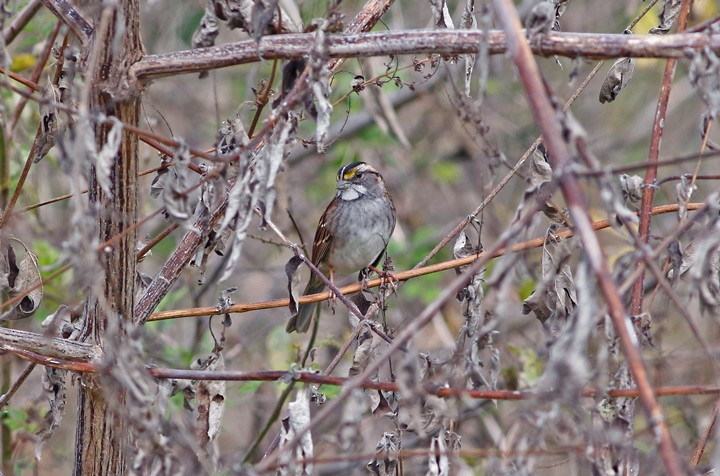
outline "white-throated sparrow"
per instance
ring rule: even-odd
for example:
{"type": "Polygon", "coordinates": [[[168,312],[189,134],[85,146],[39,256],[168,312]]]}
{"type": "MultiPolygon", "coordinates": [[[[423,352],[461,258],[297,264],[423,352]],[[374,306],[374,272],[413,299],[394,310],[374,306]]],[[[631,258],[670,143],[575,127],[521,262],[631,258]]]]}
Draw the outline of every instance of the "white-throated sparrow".
{"type": "MultiPolygon", "coordinates": [[[[334,274],[350,274],[377,265],[385,251],[396,222],[395,208],[382,177],[373,167],[363,162],[355,162],[340,168],[337,174],[336,194],[320,219],[314,238],[311,262],[332,281],[334,274]]],[[[307,332],[316,305],[312,304],[300,304],[297,315],[291,317],[286,328],[287,332],[307,332]]],[[[303,294],[314,294],[322,291],[326,284],[313,272],[303,294]]]]}

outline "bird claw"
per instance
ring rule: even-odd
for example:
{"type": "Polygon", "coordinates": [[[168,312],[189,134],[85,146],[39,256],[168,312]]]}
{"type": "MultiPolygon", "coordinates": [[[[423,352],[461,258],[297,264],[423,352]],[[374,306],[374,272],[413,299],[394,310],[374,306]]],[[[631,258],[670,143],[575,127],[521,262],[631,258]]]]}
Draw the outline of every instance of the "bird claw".
{"type": "Polygon", "coordinates": [[[328,299],[328,303],[333,315],[335,314],[336,303],[337,299],[337,295],[331,290],[330,291],[330,298],[328,299]]]}

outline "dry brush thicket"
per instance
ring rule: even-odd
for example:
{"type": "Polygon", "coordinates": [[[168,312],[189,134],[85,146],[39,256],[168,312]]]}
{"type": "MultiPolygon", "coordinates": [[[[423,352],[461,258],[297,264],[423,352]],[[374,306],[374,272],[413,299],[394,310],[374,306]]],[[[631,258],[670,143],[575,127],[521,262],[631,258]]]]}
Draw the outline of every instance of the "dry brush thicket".
{"type": "Polygon", "coordinates": [[[0,226],[2,465],[3,474],[494,474],[703,474],[720,466],[717,437],[720,293],[720,204],[717,119],[720,112],[720,10],[713,0],[634,0],[622,2],[502,0],[325,2],[282,0],[105,1],[13,0],[1,3],[0,226]],[[348,297],[322,303],[319,324],[305,335],[288,335],[288,265],[303,267],[319,215],[331,198],[338,166],[361,160],[380,169],[395,200],[399,220],[383,266],[399,279],[391,285],[377,278],[360,285],[354,276],[340,276],[335,282],[348,297]]]}

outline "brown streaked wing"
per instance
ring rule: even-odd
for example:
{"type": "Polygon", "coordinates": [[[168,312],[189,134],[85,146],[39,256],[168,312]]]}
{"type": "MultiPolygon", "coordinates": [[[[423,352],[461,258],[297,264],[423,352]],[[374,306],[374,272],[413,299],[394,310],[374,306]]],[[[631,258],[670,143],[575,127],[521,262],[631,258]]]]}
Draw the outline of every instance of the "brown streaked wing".
{"type": "Polygon", "coordinates": [[[319,266],[322,261],[327,257],[332,239],[327,222],[330,210],[336,206],[337,197],[336,196],[328,206],[320,220],[314,237],[312,255],[312,262],[315,266],[319,266]]]}

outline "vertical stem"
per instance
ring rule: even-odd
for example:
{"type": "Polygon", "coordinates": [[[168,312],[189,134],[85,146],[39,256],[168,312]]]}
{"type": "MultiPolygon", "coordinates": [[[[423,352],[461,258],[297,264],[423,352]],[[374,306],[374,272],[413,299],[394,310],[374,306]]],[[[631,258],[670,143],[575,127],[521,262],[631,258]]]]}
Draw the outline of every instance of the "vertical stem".
{"type": "MultiPolygon", "coordinates": [[[[105,193],[97,182],[94,169],[90,179],[89,197],[97,214],[95,229],[100,242],[105,242],[113,237],[122,236],[104,249],[99,257],[105,271],[95,295],[90,294],[85,305],[83,340],[96,344],[105,349],[122,344],[126,338],[125,330],[133,324],[135,287],[137,230],[125,233],[137,220],[138,191],[137,186],[138,162],[138,136],[124,131],[121,143],[111,169],[111,194],[105,193]]],[[[90,53],[95,56],[87,75],[90,79],[90,106],[110,116],[114,116],[125,124],[136,127],[139,122],[139,98],[122,89],[128,66],[140,58],[143,53],[139,27],[139,0],[125,0],[114,4],[102,2],[104,8],[95,24],[95,50],[90,53]]],[[[76,434],[74,475],[93,475],[122,474],[126,472],[129,447],[129,432],[123,409],[125,393],[106,395],[101,374],[83,378],[78,406],[78,420],[76,434]]],[[[98,150],[107,142],[110,124],[101,124],[96,127],[96,138],[98,150]]]]}
{"type": "MultiPolygon", "coordinates": [[[[666,64],[661,85],[651,137],[651,142],[648,155],[648,161],[653,164],[658,162],[661,141],[663,134],[671,88],[677,64],[677,58],[669,58],[666,64]]],[[[651,165],[646,170],[639,222],[639,236],[644,243],[648,243],[652,207],[654,196],[654,185],[657,174],[657,165],[651,165]]],[[[644,270],[633,286],[630,311],[633,316],[641,313],[643,305],[644,270]]],[[[691,0],[683,0],[677,23],[677,31],[682,32],[686,28],[691,0]]]]}

